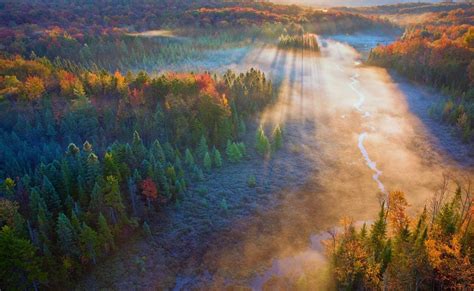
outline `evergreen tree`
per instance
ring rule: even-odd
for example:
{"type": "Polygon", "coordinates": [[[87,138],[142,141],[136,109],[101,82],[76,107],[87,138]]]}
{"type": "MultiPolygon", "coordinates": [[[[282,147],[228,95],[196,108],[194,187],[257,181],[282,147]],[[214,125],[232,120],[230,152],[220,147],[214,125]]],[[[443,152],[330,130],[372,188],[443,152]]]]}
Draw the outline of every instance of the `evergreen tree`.
{"type": "Polygon", "coordinates": [[[146,153],[146,149],[138,132],[136,130],[133,135],[132,150],[134,155],[139,163],[145,158],[146,153]]]}
{"type": "Polygon", "coordinates": [[[87,170],[85,178],[86,182],[87,188],[90,191],[94,185],[98,176],[100,175],[100,164],[98,160],[98,158],[94,153],[90,153],[87,159],[87,170]]]}
{"type": "Polygon", "coordinates": [[[48,209],[46,203],[37,188],[35,187],[36,188],[32,188],[30,193],[29,204],[30,214],[32,218],[36,219],[39,213],[41,208],[45,210],[47,210],[48,209]]]}
{"type": "Polygon", "coordinates": [[[161,163],[165,163],[166,161],[166,157],[162,147],[159,141],[157,140],[156,139],[152,145],[151,150],[155,158],[161,163]]]}
{"type": "Polygon", "coordinates": [[[98,221],[98,236],[100,245],[105,252],[107,253],[110,251],[115,249],[114,237],[104,216],[100,213],[98,221]]]}
{"type": "Polygon", "coordinates": [[[242,159],[242,155],[239,149],[239,146],[235,143],[228,143],[226,150],[227,157],[231,163],[232,161],[233,163],[238,162],[242,159]]]}
{"type": "Polygon", "coordinates": [[[96,263],[97,252],[99,247],[99,243],[98,234],[91,228],[87,225],[88,224],[83,223],[79,237],[79,240],[81,249],[82,257],[88,260],[92,260],[93,264],[97,264],[96,263]]]}
{"type": "Polygon", "coordinates": [[[222,166],[222,158],[220,153],[219,150],[214,147],[213,150],[213,162],[216,167],[219,168],[222,166]]]}
{"type": "Polygon", "coordinates": [[[96,182],[94,185],[91,195],[91,197],[89,205],[89,211],[93,213],[97,213],[102,209],[104,198],[102,189],[98,183],[96,182]]]}
{"type": "Polygon", "coordinates": [[[192,168],[193,165],[194,167],[194,158],[190,150],[188,149],[186,149],[185,152],[185,164],[188,168],[192,168]]]}
{"type": "Polygon", "coordinates": [[[52,211],[54,213],[58,213],[61,209],[61,201],[58,194],[53,186],[47,176],[43,176],[43,180],[41,189],[42,195],[45,199],[48,206],[48,209],[52,211]]]}
{"type": "Polygon", "coordinates": [[[112,154],[113,153],[106,152],[104,158],[104,169],[103,169],[105,177],[112,176],[119,178],[121,177],[119,169],[116,163],[112,154]]]}
{"type": "Polygon", "coordinates": [[[260,127],[257,132],[256,139],[256,148],[257,152],[261,155],[266,156],[269,154],[270,150],[270,144],[268,140],[262,127],[260,127]]]}
{"type": "Polygon", "coordinates": [[[273,132],[272,136],[273,144],[272,142],[272,147],[274,151],[278,150],[282,147],[283,143],[283,134],[281,129],[280,126],[276,126],[273,132]]]}
{"type": "Polygon", "coordinates": [[[75,233],[72,225],[70,221],[64,213],[60,213],[57,218],[56,233],[58,238],[59,246],[63,254],[71,256],[77,256],[78,254],[77,242],[77,238],[74,233],[75,233]]]}
{"type": "Polygon", "coordinates": [[[201,161],[203,160],[205,155],[208,151],[209,150],[208,148],[207,141],[204,135],[202,135],[196,149],[196,155],[199,161],[201,161]]]}
{"type": "Polygon", "coordinates": [[[212,166],[212,161],[210,156],[209,153],[210,152],[206,152],[204,156],[204,162],[203,160],[204,169],[209,172],[211,170],[212,166]]]}
{"type": "Polygon", "coordinates": [[[115,215],[118,211],[118,214],[122,217],[120,218],[125,218],[125,208],[122,202],[122,198],[121,196],[120,189],[117,178],[113,176],[108,176],[106,180],[107,185],[105,194],[104,195],[104,203],[112,209],[112,215],[115,221],[116,219],[115,215]]]}

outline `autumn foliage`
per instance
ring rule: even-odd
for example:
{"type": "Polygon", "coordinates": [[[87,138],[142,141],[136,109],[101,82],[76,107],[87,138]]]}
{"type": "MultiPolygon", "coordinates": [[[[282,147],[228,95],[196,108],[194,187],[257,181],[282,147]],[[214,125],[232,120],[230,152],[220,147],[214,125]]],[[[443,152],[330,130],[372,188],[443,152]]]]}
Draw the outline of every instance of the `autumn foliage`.
{"type": "Polygon", "coordinates": [[[474,287],[474,254],[473,195],[471,182],[467,181],[463,183],[446,180],[442,187],[434,196],[432,202],[416,217],[409,217],[406,211],[408,204],[402,191],[389,192],[387,208],[383,204],[378,219],[369,227],[365,224],[359,229],[349,220],[344,220],[341,231],[334,235],[334,239],[327,242],[326,248],[332,260],[332,268],[338,287],[348,289],[377,289],[402,290],[451,289],[468,290],[474,287]]]}

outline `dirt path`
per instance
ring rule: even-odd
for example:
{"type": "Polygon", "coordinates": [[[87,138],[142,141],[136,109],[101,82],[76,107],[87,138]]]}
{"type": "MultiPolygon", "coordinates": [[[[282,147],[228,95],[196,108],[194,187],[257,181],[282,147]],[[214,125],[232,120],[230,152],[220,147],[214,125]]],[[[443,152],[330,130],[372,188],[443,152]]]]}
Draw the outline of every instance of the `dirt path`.
{"type": "MultiPolygon", "coordinates": [[[[272,160],[264,161],[251,151],[249,160],[213,173],[206,182],[195,186],[180,205],[159,215],[152,223],[153,239],[130,242],[126,250],[97,267],[78,287],[90,289],[108,288],[121,289],[134,289],[175,288],[175,290],[230,286],[245,286],[259,289],[272,283],[271,276],[290,279],[275,284],[294,284],[305,273],[313,273],[325,265],[320,240],[325,237],[319,233],[335,225],[345,215],[360,221],[372,220],[378,208],[378,197],[383,197],[386,190],[403,189],[413,209],[423,205],[441,180],[442,174],[445,170],[473,174],[473,158],[465,155],[462,167],[453,154],[470,152],[440,126],[435,133],[415,114],[430,106],[426,91],[406,83],[396,83],[384,69],[360,66],[359,53],[349,46],[335,41],[327,40],[321,55],[299,51],[294,52],[284,51],[268,46],[251,49],[239,64],[230,65],[233,69],[244,70],[251,66],[267,71],[272,77],[282,79],[279,101],[263,113],[259,122],[270,128],[275,124],[283,124],[285,131],[285,147],[272,160]],[[257,177],[257,187],[249,188],[246,181],[251,174],[257,177]],[[134,263],[141,257],[142,264],[134,263]]],[[[307,276],[307,284],[323,284],[324,278],[317,277],[314,282],[307,276]]],[[[249,129],[248,145],[253,144],[254,130],[249,129]]]]}

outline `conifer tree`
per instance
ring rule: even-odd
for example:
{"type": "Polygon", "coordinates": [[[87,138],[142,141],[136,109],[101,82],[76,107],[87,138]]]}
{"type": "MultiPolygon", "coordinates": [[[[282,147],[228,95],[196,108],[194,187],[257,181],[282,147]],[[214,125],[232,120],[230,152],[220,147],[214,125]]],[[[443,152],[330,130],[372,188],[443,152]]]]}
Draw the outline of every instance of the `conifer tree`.
{"type": "Polygon", "coordinates": [[[283,143],[283,136],[281,128],[277,125],[274,130],[272,136],[272,141],[273,139],[272,146],[272,147],[274,151],[278,150],[282,147],[283,143]]]}
{"type": "Polygon", "coordinates": [[[222,166],[222,158],[220,153],[219,150],[214,147],[213,150],[213,162],[216,167],[219,168],[222,166]]]}
{"type": "Polygon", "coordinates": [[[210,152],[206,152],[204,156],[204,162],[203,160],[204,169],[209,172],[211,170],[212,166],[212,161],[210,156],[209,153],[210,152]]]}
{"type": "Polygon", "coordinates": [[[115,244],[113,235],[106,220],[104,216],[100,212],[98,222],[98,236],[100,245],[105,252],[107,253],[112,250],[115,250],[115,244]]]}
{"type": "Polygon", "coordinates": [[[79,240],[81,249],[82,257],[93,262],[93,264],[96,264],[97,252],[99,247],[99,243],[98,234],[90,227],[85,223],[83,223],[82,226],[79,237],[79,240]]]}
{"type": "Polygon", "coordinates": [[[133,153],[135,157],[139,163],[145,158],[146,153],[146,149],[140,136],[138,132],[136,130],[133,135],[132,148],[133,153]]]}
{"type": "Polygon", "coordinates": [[[47,176],[43,176],[43,180],[41,189],[42,195],[45,199],[48,206],[48,209],[54,213],[58,213],[61,209],[61,201],[58,194],[53,186],[47,176]]]}
{"type": "Polygon", "coordinates": [[[270,144],[268,139],[266,136],[264,131],[262,127],[260,127],[257,132],[256,139],[256,148],[257,152],[261,155],[266,156],[269,154],[270,150],[270,144]]]}
{"type": "Polygon", "coordinates": [[[204,156],[209,149],[208,148],[207,141],[204,135],[202,135],[196,149],[196,155],[199,161],[202,161],[204,158],[204,156]]]}
{"type": "Polygon", "coordinates": [[[74,230],[70,221],[64,213],[60,213],[57,220],[56,233],[58,238],[59,246],[63,254],[71,256],[78,256],[77,242],[77,238],[74,233],[74,230]]]}
{"type": "Polygon", "coordinates": [[[121,196],[120,189],[117,178],[113,176],[107,176],[106,181],[107,185],[105,194],[104,195],[104,200],[105,204],[111,208],[114,219],[116,219],[115,214],[118,213],[121,217],[122,218],[126,218],[124,217],[125,213],[125,208],[122,202],[122,198],[121,196]]]}
{"type": "Polygon", "coordinates": [[[186,149],[185,152],[185,165],[189,168],[191,168],[194,164],[194,158],[190,150],[188,149],[186,149]]]}
{"type": "Polygon", "coordinates": [[[91,195],[91,197],[88,210],[93,213],[97,213],[102,209],[104,198],[102,189],[98,183],[96,182],[94,185],[91,195]]]}

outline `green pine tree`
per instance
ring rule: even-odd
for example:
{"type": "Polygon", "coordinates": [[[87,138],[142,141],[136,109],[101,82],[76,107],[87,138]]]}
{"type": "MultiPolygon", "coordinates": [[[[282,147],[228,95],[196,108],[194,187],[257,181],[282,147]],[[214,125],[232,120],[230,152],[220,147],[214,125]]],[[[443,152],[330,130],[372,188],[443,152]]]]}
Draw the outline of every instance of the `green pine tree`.
{"type": "Polygon", "coordinates": [[[82,255],[81,257],[87,260],[91,260],[96,265],[96,260],[97,254],[99,247],[99,241],[98,234],[90,227],[87,224],[83,223],[79,237],[79,241],[82,255]]]}
{"type": "Polygon", "coordinates": [[[77,238],[74,233],[75,233],[72,225],[69,219],[64,213],[60,213],[57,219],[56,232],[58,240],[59,246],[63,254],[70,256],[77,256],[78,254],[77,242],[77,238]]]}
{"type": "Polygon", "coordinates": [[[216,167],[219,168],[222,166],[222,158],[219,150],[214,147],[213,150],[212,154],[213,156],[213,162],[216,167]]]}
{"type": "Polygon", "coordinates": [[[100,213],[98,221],[98,233],[99,243],[103,250],[107,253],[112,250],[115,250],[115,244],[113,235],[106,220],[104,216],[100,213]]]}
{"type": "Polygon", "coordinates": [[[204,156],[204,162],[203,160],[204,169],[209,172],[211,170],[212,166],[212,161],[210,156],[209,153],[210,152],[206,152],[204,156]]]}

